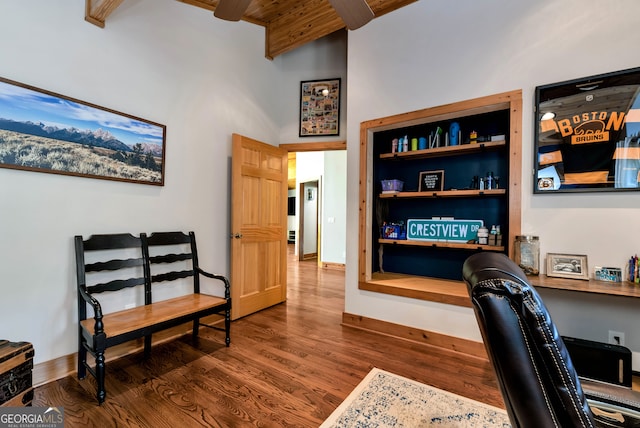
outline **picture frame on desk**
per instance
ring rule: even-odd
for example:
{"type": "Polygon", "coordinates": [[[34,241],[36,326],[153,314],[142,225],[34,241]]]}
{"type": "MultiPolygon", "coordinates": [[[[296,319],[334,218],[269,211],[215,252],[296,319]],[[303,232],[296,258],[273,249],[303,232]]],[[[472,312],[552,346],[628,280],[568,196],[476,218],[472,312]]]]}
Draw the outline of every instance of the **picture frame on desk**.
{"type": "Polygon", "coordinates": [[[588,260],[586,255],[563,254],[553,253],[547,253],[546,259],[547,263],[547,270],[546,275],[549,277],[554,277],[574,279],[585,280],[589,280],[588,260]]]}
{"type": "Polygon", "coordinates": [[[614,267],[605,267],[595,266],[594,270],[594,274],[596,280],[608,282],[614,282],[618,283],[622,282],[622,269],[614,267]]]}

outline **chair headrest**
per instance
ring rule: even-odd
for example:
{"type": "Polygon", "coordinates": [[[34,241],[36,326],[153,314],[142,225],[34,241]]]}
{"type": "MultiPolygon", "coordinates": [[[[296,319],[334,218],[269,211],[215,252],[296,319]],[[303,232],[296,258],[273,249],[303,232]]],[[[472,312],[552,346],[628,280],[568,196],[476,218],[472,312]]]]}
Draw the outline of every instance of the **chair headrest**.
{"type": "Polygon", "coordinates": [[[488,279],[504,279],[521,283],[523,285],[529,286],[530,285],[523,270],[504,254],[492,252],[477,253],[469,257],[463,264],[463,280],[467,283],[470,290],[478,283],[488,279]]]}

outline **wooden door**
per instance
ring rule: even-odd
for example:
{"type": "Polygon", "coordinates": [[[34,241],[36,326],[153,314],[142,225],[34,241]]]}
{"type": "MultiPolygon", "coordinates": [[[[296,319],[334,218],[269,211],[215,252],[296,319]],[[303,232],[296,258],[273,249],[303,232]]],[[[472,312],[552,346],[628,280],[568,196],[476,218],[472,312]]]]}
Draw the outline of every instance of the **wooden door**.
{"type": "Polygon", "coordinates": [[[231,273],[232,319],[236,319],[286,300],[287,210],[287,151],[234,133],[233,138],[232,167],[231,259],[231,273]]]}

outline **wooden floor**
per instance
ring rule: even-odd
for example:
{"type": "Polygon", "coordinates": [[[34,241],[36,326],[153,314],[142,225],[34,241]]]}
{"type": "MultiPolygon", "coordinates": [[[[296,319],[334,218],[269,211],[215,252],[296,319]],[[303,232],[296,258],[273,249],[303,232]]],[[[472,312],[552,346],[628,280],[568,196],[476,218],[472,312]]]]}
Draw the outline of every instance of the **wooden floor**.
{"type": "Polygon", "coordinates": [[[340,325],[344,304],[344,273],[336,270],[318,270],[315,260],[288,263],[288,302],[232,322],[231,347],[223,347],[223,332],[203,328],[198,344],[193,345],[189,336],[155,346],[148,361],[138,353],[107,363],[107,400],[99,407],[95,399],[95,382],[89,375],[83,382],[72,376],[36,388],[33,406],[64,406],[65,427],[318,427],[373,367],[385,370],[503,408],[493,371],[485,360],[474,358],[464,358],[456,353],[340,325]]]}

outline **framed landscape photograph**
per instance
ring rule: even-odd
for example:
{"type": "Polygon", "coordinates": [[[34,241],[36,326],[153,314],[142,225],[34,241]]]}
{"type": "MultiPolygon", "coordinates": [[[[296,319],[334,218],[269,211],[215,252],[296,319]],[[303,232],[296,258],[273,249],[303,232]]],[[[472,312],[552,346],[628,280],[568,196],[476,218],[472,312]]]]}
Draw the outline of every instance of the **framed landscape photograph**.
{"type": "Polygon", "coordinates": [[[301,83],[300,98],[300,114],[299,137],[334,135],[339,135],[340,113],[340,88],[341,78],[334,78],[336,79],[303,81],[301,83]]]}
{"type": "Polygon", "coordinates": [[[587,259],[587,255],[558,254],[551,253],[547,253],[547,276],[552,277],[557,277],[574,279],[589,280],[589,273],[587,259]]]}
{"type": "Polygon", "coordinates": [[[0,77],[0,167],[14,169],[120,181],[163,186],[164,180],[166,126],[160,124],[0,77]]]}

